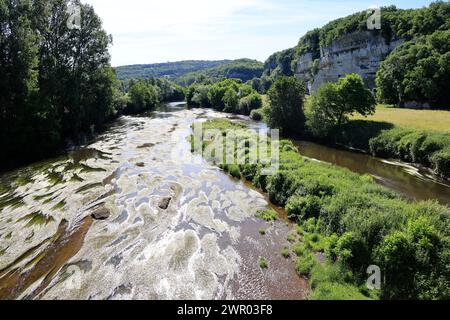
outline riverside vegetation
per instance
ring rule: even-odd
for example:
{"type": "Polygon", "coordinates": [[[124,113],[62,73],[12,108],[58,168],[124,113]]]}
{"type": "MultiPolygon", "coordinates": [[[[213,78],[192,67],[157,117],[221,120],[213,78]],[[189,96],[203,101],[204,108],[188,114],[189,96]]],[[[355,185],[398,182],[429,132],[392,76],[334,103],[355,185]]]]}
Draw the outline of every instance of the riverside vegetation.
{"type": "MultiPolygon", "coordinates": [[[[290,141],[285,140],[280,142],[280,170],[272,176],[262,176],[261,171],[264,167],[263,163],[240,165],[219,165],[234,177],[245,179],[268,194],[272,202],[285,208],[290,218],[297,223],[295,233],[288,236],[297,257],[295,267],[298,273],[310,278],[313,299],[450,299],[450,274],[448,268],[450,261],[450,213],[449,209],[433,201],[412,203],[401,198],[393,192],[375,183],[372,177],[354,174],[347,170],[303,158],[290,141]],[[365,286],[367,266],[374,264],[380,266],[383,273],[383,282],[381,291],[369,291],[365,286]],[[324,262],[319,256],[327,257],[324,262]]],[[[212,120],[203,124],[203,128],[224,130],[243,127],[226,120],[212,120]]],[[[245,141],[249,136],[240,136],[237,140],[245,141]]],[[[274,217],[267,211],[262,217],[274,217]]],[[[250,153],[247,145],[244,152],[250,153]]]]}
{"type": "Polygon", "coordinates": [[[164,79],[155,79],[118,81],[114,70],[110,65],[110,56],[107,48],[112,42],[112,37],[103,30],[101,21],[92,6],[69,0],[0,0],[0,144],[2,151],[0,155],[0,170],[14,167],[54,155],[69,145],[86,142],[88,138],[105,127],[106,123],[123,113],[133,113],[151,110],[162,101],[182,100],[185,94],[180,87],[164,79]],[[69,18],[68,7],[70,3],[80,7],[82,23],[80,29],[71,29],[66,25],[69,18]]]}

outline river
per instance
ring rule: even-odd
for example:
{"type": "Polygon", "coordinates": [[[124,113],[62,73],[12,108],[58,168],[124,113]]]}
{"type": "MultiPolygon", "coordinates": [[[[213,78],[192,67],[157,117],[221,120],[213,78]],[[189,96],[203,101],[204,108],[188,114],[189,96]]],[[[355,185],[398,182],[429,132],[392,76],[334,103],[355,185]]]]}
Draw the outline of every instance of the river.
{"type": "Polygon", "coordinates": [[[270,205],[263,195],[201,160],[194,165],[172,156],[173,150],[177,150],[181,156],[190,154],[190,145],[187,140],[192,122],[226,115],[209,110],[186,110],[183,105],[173,104],[141,117],[122,117],[92,143],[73,152],[67,156],[33,165],[2,175],[0,181],[0,299],[306,299],[309,289],[307,281],[297,276],[291,260],[282,257],[281,250],[289,244],[286,238],[293,227],[282,219],[274,223],[267,223],[254,217],[258,209],[267,209],[270,205]],[[93,220],[90,215],[100,209],[107,209],[111,215],[105,220],[93,220]],[[259,257],[264,257],[268,262],[269,269],[260,269],[259,257]]]}
{"type": "Polygon", "coordinates": [[[302,155],[313,159],[333,164],[342,167],[347,168],[354,172],[361,174],[368,174],[374,177],[377,182],[395,191],[407,199],[415,201],[430,200],[438,200],[441,204],[450,206],[450,182],[444,180],[432,174],[427,170],[419,168],[409,164],[392,160],[388,160],[370,156],[366,154],[333,148],[306,141],[296,141],[295,143],[302,155]]]}
{"type": "MultiPolygon", "coordinates": [[[[307,299],[309,292],[308,282],[295,273],[292,258],[286,259],[281,256],[282,249],[289,246],[287,235],[294,230],[285,218],[270,224],[254,217],[259,209],[274,208],[262,194],[197,157],[197,162],[186,162],[184,157],[191,155],[188,138],[193,122],[230,116],[225,114],[203,109],[186,110],[183,104],[173,103],[140,117],[122,117],[94,141],[66,156],[32,165],[0,176],[0,299],[307,299]],[[107,209],[109,216],[104,220],[93,220],[90,215],[100,209],[107,209]],[[261,269],[258,262],[260,257],[267,258],[269,269],[261,269]]],[[[365,155],[329,148],[307,142],[297,142],[300,152],[310,158],[335,164],[363,174],[371,174],[382,184],[411,199],[436,199],[445,204],[450,204],[450,187],[442,181],[408,165],[386,161],[365,155]]],[[[251,121],[244,117],[236,117],[256,129],[267,129],[264,124],[251,121]]]]}

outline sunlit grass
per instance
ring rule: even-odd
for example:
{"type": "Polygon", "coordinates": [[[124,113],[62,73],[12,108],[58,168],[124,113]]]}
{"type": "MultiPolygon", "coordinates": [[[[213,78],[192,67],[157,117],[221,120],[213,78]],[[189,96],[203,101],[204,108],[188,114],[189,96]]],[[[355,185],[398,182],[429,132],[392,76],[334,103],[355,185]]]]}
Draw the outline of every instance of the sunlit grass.
{"type": "Polygon", "coordinates": [[[450,133],[450,111],[436,110],[421,110],[397,108],[393,108],[383,105],[379,105],[375,114],[366,118],[360,115],[356,115],[351,119],[362,120],[368,120],[392,123],[396,126],[403,127],[437,131],[450,133]]]}

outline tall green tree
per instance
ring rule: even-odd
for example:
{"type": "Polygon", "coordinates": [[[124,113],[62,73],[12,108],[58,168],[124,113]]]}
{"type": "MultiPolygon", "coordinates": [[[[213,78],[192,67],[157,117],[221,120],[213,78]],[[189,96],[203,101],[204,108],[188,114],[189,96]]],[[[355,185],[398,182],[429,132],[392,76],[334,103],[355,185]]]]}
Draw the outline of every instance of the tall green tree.
{"type": "Polygon", "coordinates": [[[270,103],[270,107],[267,111],[267,121],[270,127],[279,129],[288,134],[294,134],[303,133],[305,126],[305,117],[303,109],[306,90],[305,84],[294,77],[280,77],[272,86],[268,93],[270,103]]]}
{"type": "Polygon", "coordinates": [[[102,29],[101,21],[91,6],[82,4],[77,0],[0,0],[0,145],[2,149],[0,156],[0,167],[15,165],[43,157],[63,146],[63,142],[67,139],[77,140],[102,126],[105,121],[115,114],[114,106],[119,105],[113,100],[118,98],[116,75],[110,66],[108,48],[112,38],[102,29]],[[69,11],[67,7],[71,4],[79,6],[81,13],[81,28],[68,28],[69,11]]]}
{"type": "Polygon", "coordinates": [[[153,85],[149,84],[142,80],[137,82],[131,86],[128,93],[130,100],[130,102],[126,111],[129,113],[135,113],[152,110],[157,105],[158,101],[158,95],[156,89],[153,85]]]}
{"type": "Polygon", "coordinates": [[[326,83],[321,86],[311,100],[311,112],[308,121],[308,126],[311,132],[316,136],[322,137],[326,136],[333,127],[338,127],[347,122],[350,115],[357,113],[366,116],[375,113],[375,100],[370,90],[365,85],[361,77],[355,74],[350,74],[345,77],[340,79],[337,83],[326,83]]]}

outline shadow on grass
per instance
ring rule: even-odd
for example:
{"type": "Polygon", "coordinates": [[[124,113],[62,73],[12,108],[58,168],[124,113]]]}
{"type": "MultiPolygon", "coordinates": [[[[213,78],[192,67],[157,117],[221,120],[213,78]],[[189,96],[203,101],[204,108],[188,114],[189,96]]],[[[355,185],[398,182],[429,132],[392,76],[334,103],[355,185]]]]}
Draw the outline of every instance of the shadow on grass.
{"type": "Polygon", "coordinates": [[[387,130],[393,129],[394,127],[393,123],[364,120],[352,120],[342,126],[335,128],[331,137],[334,141],[333,142],[338,144],[342,144],[348,147],[362,150],[367,151],[369,150],[369,141],[373,138],[378,136],[382,131],[387,130]]]}

